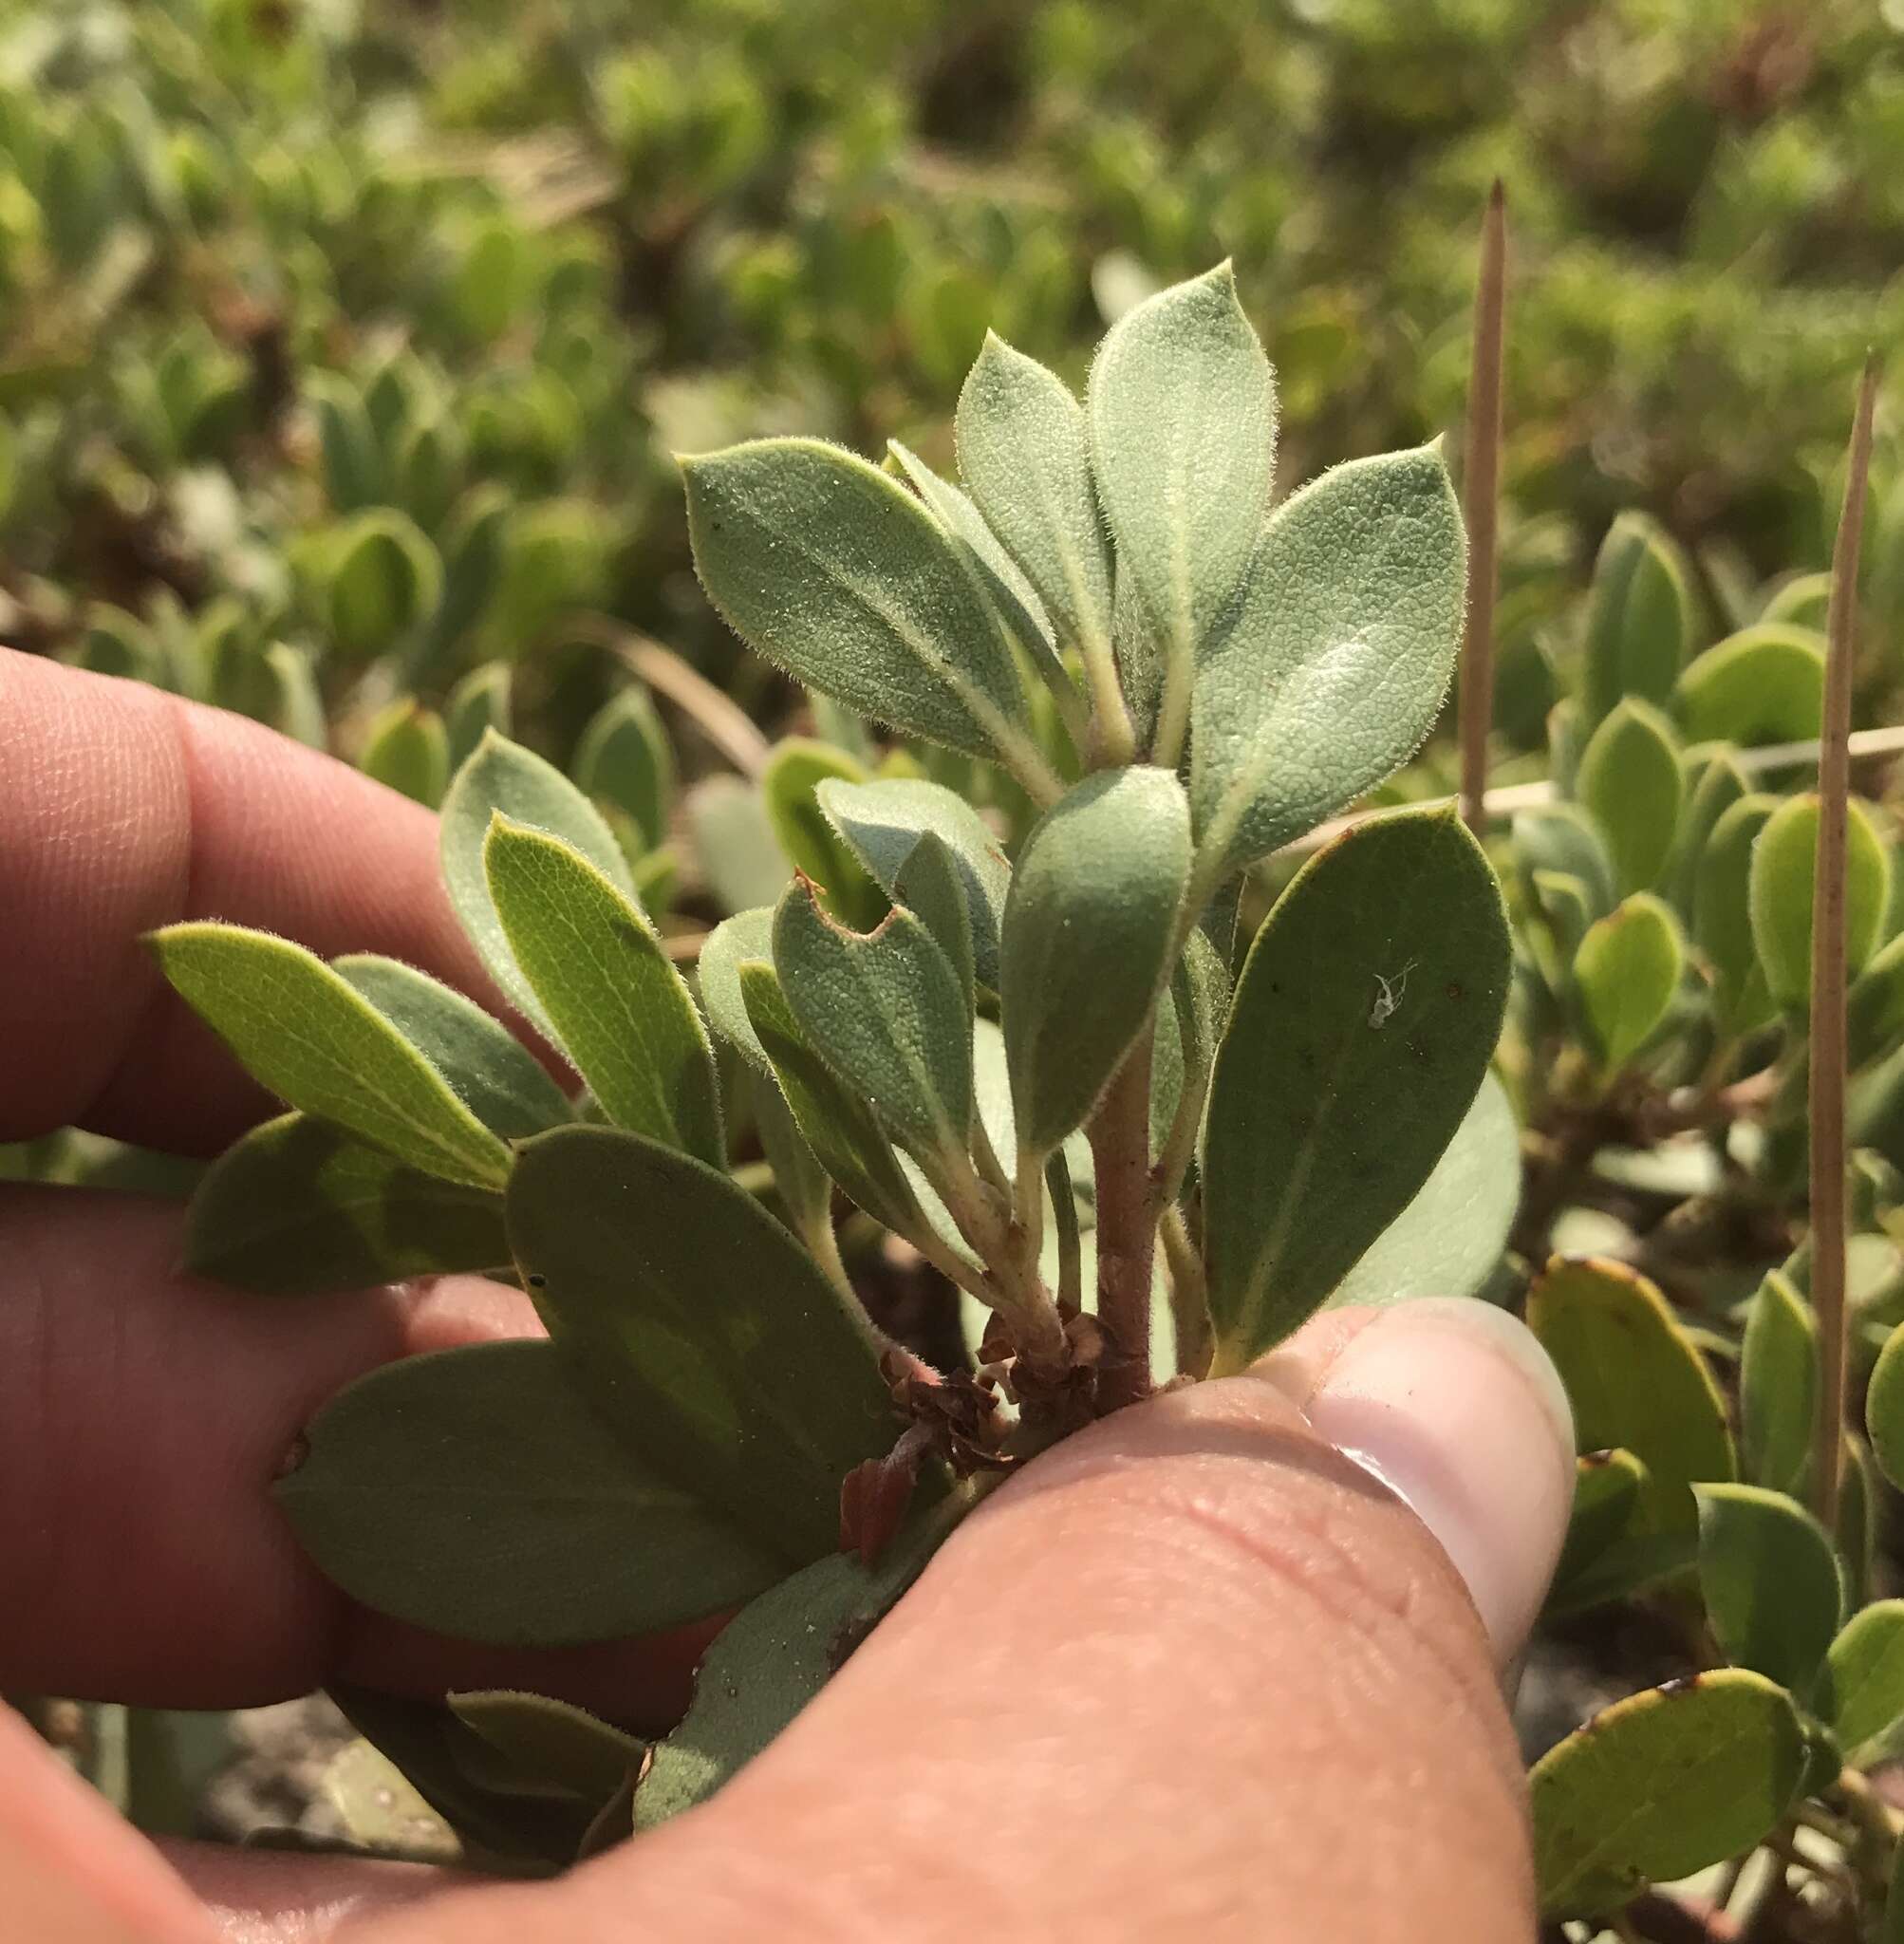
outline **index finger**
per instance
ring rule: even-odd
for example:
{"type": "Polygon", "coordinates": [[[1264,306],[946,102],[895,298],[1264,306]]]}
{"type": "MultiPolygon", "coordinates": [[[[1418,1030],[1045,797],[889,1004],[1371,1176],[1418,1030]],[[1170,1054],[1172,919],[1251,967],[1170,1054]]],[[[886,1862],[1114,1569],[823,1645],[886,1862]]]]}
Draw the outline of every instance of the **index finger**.
{"type": "Polygon", "coordinates": [[[139,685],[0,648],[0,1142],[72,1125],[175,1152],[212,1152],[275,1108],[165,984],[140,936],[179,919],[220,918],[275,931],[327,957],[349,949],[382,952],[431,972],[499,1013],[504,1007],[454,918],[439,872],[436,820],[428,811],[342,764],[249,720],[139,685]]]}

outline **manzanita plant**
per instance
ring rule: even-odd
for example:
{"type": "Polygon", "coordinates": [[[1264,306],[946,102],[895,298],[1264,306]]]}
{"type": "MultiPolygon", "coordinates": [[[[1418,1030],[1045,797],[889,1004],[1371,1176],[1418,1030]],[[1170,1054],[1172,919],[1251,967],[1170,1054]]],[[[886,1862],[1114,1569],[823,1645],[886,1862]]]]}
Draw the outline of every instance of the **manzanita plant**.
{"type": "Polygon", "coordinates": [[[811,439],[771,439],[682,461],[696,561],[710,599],[748,644],[825,699],[997,772],[1033,819],[1010,856],[998,819],[905,760],[871,777],[815,745],[783,747],[767,798],[800,869],[775,905],[740,910],[706,937],[693,990],[644,913],[624,848],[582,789],[491,728],[442,798],[442,868],[452,903],[503,994],[586,1083],[575,1100],[497,1019],[410,967],[362,955],[325,963],[289,942],[213,923],[174,925],[152,941],[170,980],[289,1112],[240,1140],[202,1183],[188,1222],[191,1263],[265,1297],[307,1296],[428,1271],[484,1270],[520,1279],[549,1335],[401,1361],[356,1383],[320,1412],[275,1488],[312,1558],[356,1598],[410,1621],[497,1644],[602,1640],[730,1612],[684,1722],[652,1750],[537,1697],[456,1697],[441,1710],[349,1696],[353,1717],[483,1851],[548,1861],[699,1801],[779,1728],[892,1602],[955,1521],[1041,1448],[1166,1382],[1239,1369],[1373,1271],[1392,1295],[1407,1262],[1431,1261],[1441,1293],[1478,1285],[1498,1259],[1517,1174],[1512,1125],[1488,1079],[1511,976],[1503,900],[1482,849],[1447,809],[1394,811],[1337,837],[1294,875],[1230,980],[1239,875],[1380,782],[1423,741],[1449,682],[1463,614],[1465,537],[1438,449],[1343,464],[1272,509],[1274,377],[1224,267],[1136,307],[1106,339],[1082,404],[1050,370],[990,339],[959,400],[959,486],[897,447],[885,469],[811,439]],[[970,1368],[933,1370],[873,1327],[841,1262],[834,1191],[957,1284],[978,1318],[970,1368]],[[773,1169],[772,1209],[733,1174],[733,1100],[746,1100],[773,1169]],[[1477,1168],[1500,1219],[1472,1219],[1477,1168]]]}

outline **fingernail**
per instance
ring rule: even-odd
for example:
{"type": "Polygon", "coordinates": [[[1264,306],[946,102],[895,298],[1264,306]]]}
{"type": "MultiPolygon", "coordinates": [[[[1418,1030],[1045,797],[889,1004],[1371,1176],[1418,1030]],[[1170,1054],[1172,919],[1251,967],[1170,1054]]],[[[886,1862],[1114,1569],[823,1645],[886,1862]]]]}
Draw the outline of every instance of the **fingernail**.
{"type": "Polygon", "coordinates": [[[1303,1408],[1316,1431],[1394,1490],[1432,1532],[1463,1578],[1503,1666],[1523,1645],[1546,1591],[1565,1532],[1576,1474],[1571,1410],[1557,1373],[1533,1336],[1518,1320],[1491,1305],[1470,1299],[1412,1301],[1379,1312],[1325,1367],[1303,1408]]]}

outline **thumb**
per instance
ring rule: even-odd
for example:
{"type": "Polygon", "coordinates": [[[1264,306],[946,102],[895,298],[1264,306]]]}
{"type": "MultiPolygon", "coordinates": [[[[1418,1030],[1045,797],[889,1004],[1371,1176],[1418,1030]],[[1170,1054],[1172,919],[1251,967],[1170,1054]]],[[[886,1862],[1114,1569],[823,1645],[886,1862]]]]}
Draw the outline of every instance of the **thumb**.
{"type": "MultiPolygon", "coordinates": [[[[1521,1780],[1498,1674],[1529,1628],[1563,1536],[1574,1473],[1568,1409],[1551,1367],[1520,1323],[1477,1302],[1431,1302],[1325,1317],[1248,1374],[1168,1393],[1093,1427],[1037,1460],[956,1531],[908,1595],[783,1737],[706,1806],[518,1906],[464,1900],[455,1935],[469,1944],[521,1944],[525,1935],[588,1940],[656,1933],[714,1940],[990,1940],[1340,1938],[1433,1944],[1523,1944],[1535,1927],[1521,1780]]],[[[421,1915],[391,1935],[437,1937],[421,1915]]]]}

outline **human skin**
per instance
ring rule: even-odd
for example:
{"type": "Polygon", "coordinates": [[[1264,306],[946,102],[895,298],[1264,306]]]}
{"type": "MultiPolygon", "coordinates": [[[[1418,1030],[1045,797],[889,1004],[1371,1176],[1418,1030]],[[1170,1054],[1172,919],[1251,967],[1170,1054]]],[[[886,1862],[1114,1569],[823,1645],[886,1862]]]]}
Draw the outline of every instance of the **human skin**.
{"type": "MultiPolygon", "coordinates": [[[[625,1938],[831,1940],[1329,1938],[1503,1944],[1534,1930],[1523,1798],[1499,1673],[1522,1642],[1561,1538],[1573,1473],[1564,1399],[1524,1331],[1480,1305],[1430,1304],[1325,1316],[1256,1371],[1126,1410],[1035,1462],[957,1531],[904,1601],[788,1732],[708,1805],[551,1883],[495,1885],[455,1874],[145,1844],[10,1719],[0,1720],[0,1906],[21,1944],[178,1944],[347,1935],[351,1944],[605,1944],[625,1938]]],[[[400,1355],[536,1329],[519,1297],[464,1277],[307,1303],[258,1303],[177,1273],[176,1208],[72,1189],[0,1188],[0,1549],[12,1597],[0,1604],[0,1688],[196,1707],[252,1705],[340,1678],[411,1693],[511,1682],[567,1695],[652,1730],[680,1710],[704,1631],[580,1651],[508,1655],[424,1635],[353,1607],[306,1562],[269,1498],[270,1478],[314,1408],[354,1375],[400,1355]]],[[[437,875],[434,818],[352,772],[239,719],[20,655],[0,652],[0,1141],[73,1124],[182,1153],[211,1153],[273,1108],[161,981],[140,935],[178,918],[221,918],[279,931],[323,953],[373,949],[409,960],[503,1010],[451,916],[437,875]]]]}

